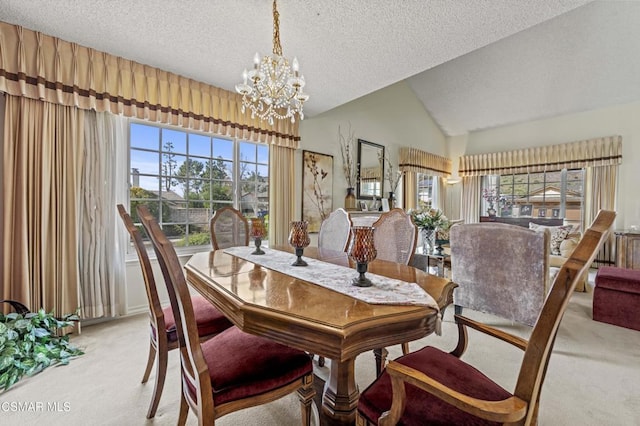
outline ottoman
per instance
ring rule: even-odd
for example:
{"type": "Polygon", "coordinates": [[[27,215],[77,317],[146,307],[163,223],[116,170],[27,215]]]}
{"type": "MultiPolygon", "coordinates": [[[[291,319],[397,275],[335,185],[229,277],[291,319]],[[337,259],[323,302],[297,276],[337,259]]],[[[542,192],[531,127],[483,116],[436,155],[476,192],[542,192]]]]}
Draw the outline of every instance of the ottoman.
{"type": "Polygon", "coordinates": [[[603,267],[597,270],[595,281],[595,286],[593,300],[593,316],[594,320],[640,331],[640,270],[611,267],[603,267]]]}

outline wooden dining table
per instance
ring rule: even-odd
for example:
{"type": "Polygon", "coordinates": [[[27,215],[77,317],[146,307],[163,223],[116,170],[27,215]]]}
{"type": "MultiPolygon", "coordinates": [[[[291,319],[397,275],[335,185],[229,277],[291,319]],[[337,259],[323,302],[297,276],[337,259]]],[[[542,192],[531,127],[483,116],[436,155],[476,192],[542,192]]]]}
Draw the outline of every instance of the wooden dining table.
{"type": "MultiPolygon", "coordinates": [[[[238,327],[245,332],[265,337],[286,345],[331,359],[329,376],[324,388],[322,400],[322,411],[333,423],[354,424],[359,394],[355,379],[355,358],[364,351],[375,350],[389,346],[419,339],[434,332],[438,313],[435,309],[420,305],[402,305],[370,304],[329,289],[253,263],[218,250],[195,254],[185,265],[186,277],[191,286],[217,307],[238,327]]],[[[368,272],[404,281],[416,283],[434,298],[441,310],[452,303],[455,284],[447,279],[428,274],[416,268],[387,261],[375,260],[369,264],[368,272]]],[[[333,264],[355,268],[355,264],[342,252],[306,247],[303,256],[333,264]]],[[[292,252],[291,247],[283,246],[271,249],[292,252]]]]}

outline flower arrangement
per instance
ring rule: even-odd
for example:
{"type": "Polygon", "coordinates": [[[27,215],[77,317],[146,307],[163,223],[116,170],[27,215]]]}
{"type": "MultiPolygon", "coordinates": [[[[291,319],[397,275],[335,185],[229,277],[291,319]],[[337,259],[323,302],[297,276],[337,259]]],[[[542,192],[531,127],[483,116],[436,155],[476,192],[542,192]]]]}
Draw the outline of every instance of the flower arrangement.
{"type": "Polygon", "coordinates": [[[341,132],[340,126],[338,128],[338,138],[341,148],[343,171],[348,188],[354,188],[357,181],[357,171],[355,165],[355,159],[354,155],[355,149],[355,135],[351,130],[351,126],[349,126],[349,130],[346,137],[341,132]]]}
{"type": "Polygon", "coordinates": [[[448,230],[450,226],[450,223],[448,219],[441,210],[429,207],[424,207],[420,209],[411,211],[410,214],[415,224],[422,230],[434,230],[436,229],[444,231],[448,230]]]}
{"type": "Polygon", "coordinates": [[[386,163],[385,170],[385,178],[389,183],[391,192],[396,192],[400,181],[405,172],[398,170],[394,173],[394,168],[392,163],[386,155],[384,157],[379,153],[379,158],[380,164],[386,163]]]}
{"type": "Polygon", "coordinates": [[[493,209],[494,207],[494,203],[499,202],[500,200],[500,195],[496,193],[496,192],[495,188],[487,189],[489,188],[485,188],[484,187],[482,196],[485,201],[489,204],[489,209],[493,209]]]}

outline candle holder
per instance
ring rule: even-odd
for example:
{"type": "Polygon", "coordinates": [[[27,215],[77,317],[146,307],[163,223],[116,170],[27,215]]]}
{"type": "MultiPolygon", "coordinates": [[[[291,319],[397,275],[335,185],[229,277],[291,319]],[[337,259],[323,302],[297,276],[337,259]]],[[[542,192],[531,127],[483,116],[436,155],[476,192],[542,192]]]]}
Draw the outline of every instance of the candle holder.
{"type": "Polygon", "coordinates": [[[308,233],[308,221],[292,221],[290,227],[289,244],[295,248],[295,253],[298,259],[291,266],[307,266],[307,264],[301,257],[303,254],[304,247],[308,246],[310,243],[310,239],[308,233]]]}
{"type": "Polygon", "coordinates": [[[260,218],[250,218],[251,222],[251,229],[250,234],[252,238],[254,238],[255,245],[256,249],[250,254],[257,255],[262,255],[266,253],[260,248],[262,239],[265,233],[264,221],[260,218]]]}
{"type": "Polygon", "coordinates": [[[356,262],[356,270],[360,275],[352,280],[352,285],[360,287],[368,287],[373,284],[369,279],[365,277],[368,267],[368,263],[376,259],[377,253],[374,243],[374,228],[369,226],[353,226],[351,229],[351,240],[348,251],[349,257],[356,262]]]}

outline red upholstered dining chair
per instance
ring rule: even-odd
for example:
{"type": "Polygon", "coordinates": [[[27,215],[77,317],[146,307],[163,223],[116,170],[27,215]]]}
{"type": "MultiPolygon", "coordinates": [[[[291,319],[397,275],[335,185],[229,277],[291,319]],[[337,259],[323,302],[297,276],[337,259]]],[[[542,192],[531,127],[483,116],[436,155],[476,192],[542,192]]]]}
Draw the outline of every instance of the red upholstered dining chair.
{"type": "Polygon", "coordinates": [[[385,371],[361,394],[358,405],[358,425],[394,425],[398,423],[405,425],[441,424],[464,425],[495,425],[499,424],[522,425],[537,425],[540,394],[560,322],[574,289],[590,266],[598,250],[606,240],[616,215],[611,211],[601,211],[556,277],[528,340],[513,335],[505,331],[459,315],[455,315],[459,333],[458,346],[450,354],[434,347],[426,347],[390,362],[385,371]],[[467,327],[509,343],[524,351],[518,378],[513,392],[509,392],[478,370],[460,358],[467,348],[467,327]]]}
{"type": "MultiPolygon", "coordinates": [[[[377,259],[410,265],[414,256],[417,241],[418,229],[412,219],[410,214],[399,208],[394,208],[389,211],[382,214],[378,220],[372,225],[375,229],[374,236],[374,242],[377,253],[377,259]]],[[[402,343],[403,354],[409,353],[409,348],[408,343],[402,343]]],[[[379,372],[383,366],[377,366],[379,372]]]]}
{"type": "MultiPolygon", "coordinates": [[[[132,239],[139,258],[149,306],[150,320],[150,341],[148,361],[143,377],[142,384],[147,382],[154,364],[156,364],[156,373],[153,393],[147,414],[147,418],[154,418],[163,389],[167,369],[168,351],[178,348],[176,325],[173,313],[170,306],[163,309],[160,302],[152,268],[141,233],[135,225],[131,217],[127,212],[123,205],[119,204],[117,208],[126,228],[132,239]]],[[[214,306],[201,296],[193,296],[193,302],[195,319],[200,337],[205,340],[232,326],[231,322],[214,306]]]]}
{"type": "Polygon", "coordinates": [[[249,227],[247,219],[236,209],[229,206],[225,206],[215,211],[210,221],[210,229],[211,239],[214,250],[222,249],[230,247],[241,246],[245,246],[249,245],[249,227]]]}
{"type": "MultiPolygon", "coordinates": [[[[318,238],[318,248],[345,252],[348,247],[352,223],[349,213],[341,207],[328,214],[330,215],[321,223],[318,238]]],[[[325,358],[319,355],[318,362],[318,366],[323,367],[325,363],[325,358]]]]}
{"type": "Polygon", "coordinates": [[[312,361],[306,353],[280,344],[265,338],[245,333],[233,326],[205,342],[200,341],[195,324],[193,306],[184,274],[172,243],[168,240],[145,205],[139,205],[136,210],[154,245],[165,280],[176,320],[179,342],[182,383],[182,393],[178,424],[185,425],[190,407],[196,413],[199,424],[214,423],[216,419],[234,411],[270,402],[297,391],[301,405],[302,425],[310,425],[314,394],[312,361]]]}

